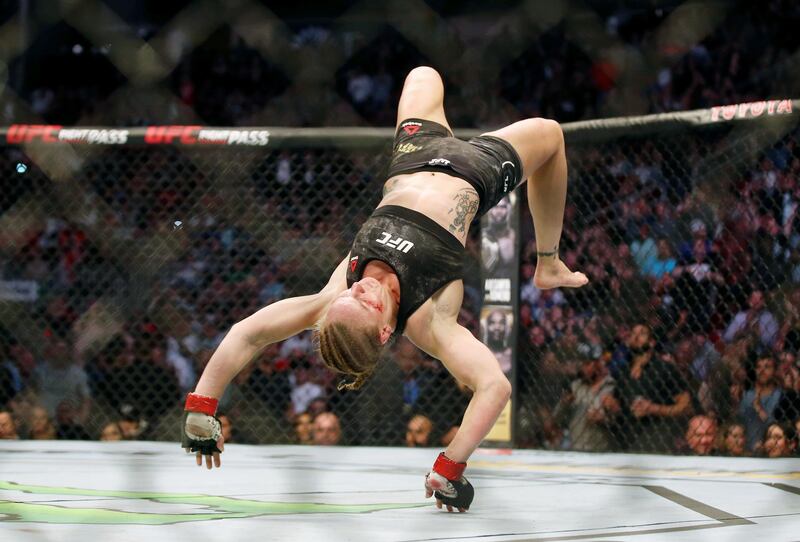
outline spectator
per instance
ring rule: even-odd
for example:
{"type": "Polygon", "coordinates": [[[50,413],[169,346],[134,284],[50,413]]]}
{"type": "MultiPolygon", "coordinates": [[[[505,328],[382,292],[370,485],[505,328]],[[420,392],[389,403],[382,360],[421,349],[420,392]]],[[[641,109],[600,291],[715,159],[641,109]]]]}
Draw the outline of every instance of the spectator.
{"type": "Polygon", "coordinates": [[[714,455],[716,451],[718,426],[716,420],[712,417],[705,415],[696,415],[689,420],[685,436],[685,445],[682,451],[686,453],[703,456],[710,455],[714,455]]]}
{"type": "Polygon", "coordinates": [[[400,337],[394,346],[394,361],[400,369],[402,376],[403,412],[406,416],[414,411],[418,411],[428,406],[425,398],[431,395],[434,382],[434,376],[425,362],[424,354],[418,349],[406,337],[400,337]]]}
{"type": "Polygon", "coordinates": [[[55,417],[57,407],[66,401],[70,402],[77,420],[85,420],[89,413],[91,402],[87,375],[79,364],[69,338],[53,334],[46,341],[45,359],[36,367],[36,378],[39,398],[51,417],[55,417]]]}
{"type": "Polygon", "coordinates": [[[691,399],[688,386],[674,365],[655,356],[654,349],[655,342],[650,328],[643,324],[637,324],[632,330],[629,345],[631,357],[628,365],[618,378],[614,396],[621,408],[621,414],[617,420],[616,433],[621,445],[631,450],[668,453],[674,449],[676,438],[680,436],[683,421],[692,411],[691,399]]]}
{"type": "Polygon", "coordinates": [[[720,289],[720,295],[721,307],[724,311],[725,317],[731,312],[736,312],[746,300],[750,291],[751,285],[749,276],[752,262],[748,244],[750,235],[749,226],[749,219],[731,217],[722,223],[722,229],[715,242],[715,252],[718,256],[719,262],[719,268],[725,277],[725,283],[720,289]]]}
{"type": "Polygon", "coordinates": [[[31,351],[19,342],[12,336],[8,342],[8,355],[16,366],[20,375],[23,380],[23,385],[27,384],[32,377],[36,366],[36,361],[31,351]]]}
{"type": "Polygon", "coordinates": [[[797,445],[797,439],[794,428],[788,424],[771,423],[767,428],[764,434],[763,447],[764,456],[771,458],[792,456],[797,445]]]}
{"type": "Polygon", "coordinates": [[[165,359],[168,366],[175,372],[181,391],[184,393],[192,389],[197,379],[194,361],[200,349],[197,337],[190,333],[190,326],[187,319],[188,315],[171,323],[171,334],[166,337],[166,354],[165,359]]]}
{"type": "Polygon", "coordinates": [[[749,455],[746,449],[745,426],[739,423],[732,423],[725,426],[722,432],[722,439],[720,447],[720,451],[725,455],[737,457],[741,457],[749,455]]]}
{"type": "MultiPolygon", "coordinates": [[[[700,248],[701,245],[705,253],[710,252],[712,243],[708,236],[707,227],[704,221],[698,217],[690,221],[689,230],[691,234],[691,239],[687,240],[680,244],[679,249],[679,255],[685,261],[690,261],[700,248]]],[[[705,205],[704,202],[695,201],[701,208],[705,205]]]]}
{"type": "Polygon", "coordinates": [[[780,228],[772,214],[762,214],[764,207],[760,206],[760,213],[759,226],[750,242],[752,262],[752,267],[750,275],[750,280],[767,290],[773,290],[785,279],[791,266],[786,237],[780,233],[780,228]]]}
{"type": "Polygon", "coordinates": [[[373,78],[366,73],[354,72],[349,74],[348,75],[348,82],[347,86],[348,92],[353,102],[357,105],[362,105],[369,99],[373,91],[373,78]]]}
{"type": "Polygon", "coordinates": [[[707,332],[716,302],[718,287],[724,284],[724,278],[717,270],[709,254],[710,244],[702,239],[697,239],[693,242],[691,255],[680,265],[675,267],[672,273],[675,282],[671,291],[678,306],[688,311],[689,319],[689,328],[696,332],[707,332]]]}
{"type": "Polygon", "coordinates": [[[715,346],[708,336],[698,332],[692,339],[696,348],[693,353],[693,358],[691,362],[691,372],[693,377],[699,382],[707,382],[709,376],[715,365],[719,362],[721,357],[715,346]]]}
{"type": "Polygon", "coordinates": [[[116,404],[118,390],[114,389],[111,380],[116,370],[135,361],[135,345],[133,337],[127,333],[121,333],[109,341],[102,350],[88,360],[86,370],[92,395],[101,403],[116,404]]]}
{"type": "Polygon", "coordinates": [[[779,331],[779,326],[777,320],[765,306],[764,295],[762,291],[756,290],[749,295],[748,302],[749,309],[740,311],[736,314],[725,330],[723,337],[726,343],[730,343],[742,335],[750,333],[755,335],[765,347],[772,347],[779,331]]]}
{"type": "Polygon", "coordinates": [[[149,427],[149,422],[145,419],[134,405],[126,403],[120,406],[120,417],[117,422],[122,434],[123,440],[137,440],[144,434],[149,427]]]}
{"type": "Polygon", "coordinates": [[[674,360],[674,364],[686,382],[690,384],[691,389],[694,391],[694,387],[697,382],[693,369],[692,364],[698,349],[694,341],[690,338],[683,338],[676,343],[670,350],[671,354],[671,359],[674,360]]]}
{"type": "MultiPolygon", "coordinates": [[[[785,298],[783,310],[784,316],[779,337],[783,348],[792,350],[796,352],[800,351],[800,288],[795,286],[785,298]]],[[[794,257],[800,262],[800,251],[794,250],[794,257]]],[[[795,282],[800,284],[800,264],[797,269],[798,276],[795,282]]],[[[800,229],[800,219],[798,219],[798,229],[800,229]]],[[[798,235],[798,243],[800,243],[800,232],[798,235]]]]}
{"type": "Polygon", "coordinates": [[[318,445],[330,446],[339,444],[341,439],[341,429],[339,419],[334,413],[328,412],[320,413],[314,420],[313,427],[313,444],[318,445]]]}
{"type": "MultiPolygon", "coordinates": [[[[292,387],[290,381],[289,360],[279,356],[279,343],[273,343],[264,349],[252,366],[252,370],[246,382],[246,390],[250,396],[254,395],[263,402],[276,418],[282,418],[291,402],[292,387]]],[[[303,410],[298,410],[295,406],[295,412],[303,412],[303,410]]]]}
{"type": "Polygon", "coordinates": [[[312,380],[312,372],[310,363],[303,356],[302,360],[294,370],[294,385],[291,392],[291,399],[292,413],[295,414],[307,411],[311,402],[324,395],[324,389],[317,383],[312,380]]]}
{"type": "MultiPolygon", "coordinates": [[[[285,150],[280,153],[275,165],[275,178],[280,185],[287,186],[290,182],[292,178],[292,173],[291,154],[285,150]]],[[[282,297],[282,295],[274,297],[282,297]]],[[[270,295],[266,297],[273,297],[270,295]]]]}
{"type": "Polygon", "coordinates": [[[647,277],[651,279],[659,279],[664,276],[672,274],[677,265],[677,261],[673,253],[672,247],[665,238],[659,238],[656,244],[657,249],[655,255],[645,260],[641,265],[641,272],[647,277]]]}
{"type": "Polygon", "coordinates": [[[309,404],[307,412],[314,418],[320,413],[332,411],[325,396],[321,396],[316,398],[309,404]]]}
{"type": "MultiPolygon", "coordinates": [[[[800,367],[792,365],[784,369],[783,380],[783,385],[781,393],[782,397],[775,411],[775,420],[781,422],[790,422],[800,417],[800,367]]],[[[783,353],[792,355],[787,352],[783,353]]]]}
{"type": "Polygon", "coordinates": [[[664,198],[655,203],[652,210],[652,215],[648,218],[651,221],[654,234],[658,240],[657,244],[659,251],[657,258],[660,260],[669,254],[667,261],[671,260],[675,260],[676,264],[674,247],[680,242],[681,237],[678,231],[678,225],[675,217],[676,207],[664,198]],[[660,242],[663,240],[666,245],[663,253],[660,248],[660,242]]]}
{"type": "Polygon", "coordinates": [[[294,424],[294,430],[295,442],[296,444],[307,445],[313,443],[313,417],[308,413],[302,413],[295,416],[293,424],[294,424]]]}
{"type": "Polygon", "coordinates": [[[201,332],[197,340],[197,350],[207,350],[213,352],[221,342],[224,337],[224,332],[219,331],[217,317],[213,314],[206,314],[202,319],[201,332]]]}
{"type": "Polygon", "coordinates": [[[614,380],[609,376],[602,357],[602,351],[599,346],[592,346],[583,343],[579,349],[582,360],[579,378],[571,382],[569,390],[563,395],[553,414],[559,422],[568,417],[568,428],[571,444],[571,449],[581,451],[608,451],[612,449],[612,438],[607,426],[618,409],[618,405],[613,397],[614,389],[614,380]]]}
{"type": "Polygon", "coordinates": [[[0,333],[0,408],[9,403],[23,388],[23,379],[18,367],[11,356],[10,350],[5,336],[0,333]]]}
{"type": "Polygon", "coordinates": [[[56,410],[56,432],[58,440],[91,440],[91,437],[78,417],[78,413],[71,400],[65,400],[60,403],[56,410]]]}
{"type": "Polygon", "coordinates": [[[0,440],[15,440],[20,438],[17,433],[16,424],[10,411],[4,410],[0,410],[0,440]]]}
{"type": "Polygon", "coordinates": [[[299,355],[306,355],[313,352],[311,333],[307,332],[304,332],[287,339],[280,344],[280,356],[283,358],[297,357],[299,355]]]}
{"type": "Polygon", "coordinates": [[[433,425],[430,419],[423,415],[418,414],[412,417],[407,424],[405,440],[407,447],[428,447],[432,446],[431,436],[433,429],[433,425]]]}
{"type": "Polygon", "coordinates": [[[18,392],[18,386],[15,382],[20,382],[19,378],[15,378],[13,371],[14,367],[10,362],[0,362],[0,408],[1,408],[11,402],[18,392]]]}
{"type": "Polygon", "coordinates": [[[776,386],[775,377],[775,359],[770,356],[761,356],[756,363],[756,382],[753,388],[745,392],[739,406],[739,415],[744,421],[748,451],[756,452],[761,439],[769,425],[775,421],[774,413],[781,399],[781,390],[776,386]]]}
{"type": "Polygon", "coordinates": [[[784,383],[784,388],[789,389],[793,387],[794,376],[796,371],[800,369],[796,364],[796,357],[794,353],[790,351],[784,350],[777,355],[778,364],[776,369],[778,379],[784,383]]]}
{"type": "Polygon", "coordinates": [[[800,449],[800,417],[798,417],[794,423],[793,425],[794,431],[797,447],[796,449],[800,449]]]}
{"type": "Polygon", "coordinates": [[[569,436],[550,413],[545,409],[540,409],[541,428],[540,443],[544,449],[558,451],[570,449],[570,445],[569,436]]]}
{"type": "Polygon", "coordinates": [[[117,422],[110,422],[104,426],[100,434],[99,439],[101,441],[119,441],[123,440],[123,434],[121,428],[117,422]]]}
{"type": "Polygon", "coordinates": [[[718,362],[713,364],[707,374],[705,380],[701,382],[697,392],[697,399],[700,406],[700,410],[721,420],[730,420],[736,415],[741,398],[742,391],[741,384],[735,380],[737,374],[741,375],[741,382],[743,382],[745,373],[743,367],[731,351],[732,349],[728,348],[718,362]],[[734,397],[731,390],[735,383],[738,396],[734,397]]]}
{"type": "MultiPolygon", "coordinates": [[[[650,226],[646,223],[642,223],[638,225],[637,237],[630,245],[630,253],[635,263],[638,267],[640,271],[644,274],[646,268],[650,266],[656,259],[657,255],[660,255],[656,241],[651,237],[650,226]]],[[[632,237],[630,234],[628,237],[632,237]]]]}
{"type": "Polygon", "coordinates": [[[108,370],[107,383],[103,391],[109,402],[121,410],[123,405],[128,405],[140,415],[142,420],[149,421],[155,420],[180,400],[180,392],[176,375],[166,361],[165,341],[152,324],[144,324],[138,338],[134,340],[134,347],[133,351],[119,350],[108,370]]]}
{"type": "Polygon", "coordinates": [[[55,440],[57,437],[56,429],[46,409],[41,406],[33,406],[30,411],[29,424],[30,430],[27,438],[37,440],[55,440]]]}
{"type": "Polygon", "coordinates": [[[565,348],[566,344],[564,342],[545,352],[540,361],[539,376],[536,393],[538,401],[549,406],[556,404],[560,399],[565,391],[569,390],[569,384],[579,373],[580,363],[578,359],[577,349],[565,348]]]}

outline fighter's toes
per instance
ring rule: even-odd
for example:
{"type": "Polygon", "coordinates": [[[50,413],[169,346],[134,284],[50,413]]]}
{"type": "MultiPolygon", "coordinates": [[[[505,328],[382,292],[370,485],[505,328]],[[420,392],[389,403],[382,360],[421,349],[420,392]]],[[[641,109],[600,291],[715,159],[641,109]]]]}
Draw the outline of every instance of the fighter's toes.
{"type": "Polygon", "coordinates": [[[585,274],[578,272],[571,272],[562,261],[557,261],[552,263],[544,264],[540,262],[537,266],[534,278],[534,285],[540,289],[548,289],[560,287],[580,287],[588,283],[588,279],[585,274]]]}
{"type": "Polygon", "coordinates": [[[588,279],[584,273],[580,272],[573,272],[567,277],[565,279],[563,286],[570,287],[579,287],[584,285],[588,283],[588,279]]]}

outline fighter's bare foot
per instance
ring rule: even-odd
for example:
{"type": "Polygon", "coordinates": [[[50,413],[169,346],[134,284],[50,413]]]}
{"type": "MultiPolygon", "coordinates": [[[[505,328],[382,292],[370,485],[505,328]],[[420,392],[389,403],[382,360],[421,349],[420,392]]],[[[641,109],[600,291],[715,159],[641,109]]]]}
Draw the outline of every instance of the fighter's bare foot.
{"type": "Polygon", "coordinates": [[[534,285],[540,289],[549,289],[559,287],[569,287],[573,288],[580,287],[588,283],[588,279],[585,274],[578,272],[572,272],[559,258],[539,258],[534,277],[534,285]]]}

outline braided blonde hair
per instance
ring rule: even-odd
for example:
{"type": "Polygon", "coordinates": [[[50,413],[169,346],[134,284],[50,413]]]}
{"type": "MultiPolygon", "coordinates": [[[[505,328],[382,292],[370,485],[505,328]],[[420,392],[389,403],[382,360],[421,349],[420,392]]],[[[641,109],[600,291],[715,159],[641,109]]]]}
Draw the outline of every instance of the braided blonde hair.
{"type": "Polygon", "coordinates": [[[358,329],[353,329],[342,322],[334,322],[323,319],[318,325],[316,331],[316,340],[320,356],[326,366],[337,372],[355,376],[355,380],[349,383],[342,382],[336,387],[340,390],[357,390],[361,388],[374,370],[384,346],[379,339],[379,328],[375,326],[368,326],[358,329]]]}

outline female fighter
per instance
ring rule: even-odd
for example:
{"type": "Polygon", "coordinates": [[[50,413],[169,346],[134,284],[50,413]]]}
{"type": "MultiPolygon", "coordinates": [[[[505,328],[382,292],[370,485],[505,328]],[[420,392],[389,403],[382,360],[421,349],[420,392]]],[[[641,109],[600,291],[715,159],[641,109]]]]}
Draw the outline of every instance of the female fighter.
{"type": "Polygon", "coordinates": [[[555,121],[538,118],[524,120],[465,142],[453,137],[443,109],[444,87],[438,72],[429,67],[417,67],[407,76],[399,104],[393,152],[381,202],[359,231],[347,256],[341,261],[322,290],[314,294],[282,300],[264,308],[233,326],[206,367],[195,390],[187,399],[182,445],[196,455],[198,465],[219,465],[223,443],[215,416],[217,401],[231,380],[265,345],[285,339],[305,329],[316,329],[320,355],[327,366],[354,379],[339,388],[358,389],[370,375],[391,337],[403,334],[421,349],[442,362],[452,375],[474,392],[457,433],[446,450],[439,455],[425,480],[426,498],[435,494],[438,508],[467,510],[475,493],[463,474],[467,460],[490,430],[510,397],[511,386],[491,351],[456,321],[463,298],[462,255],[471,220],[480,217],[525,179],[536,235],[538,261],[533,283],[539,288],[578,287],[588,282],[584,274],[570,271],[558,256],[567,186],[567,170],[563,132],[555,121]]]}

